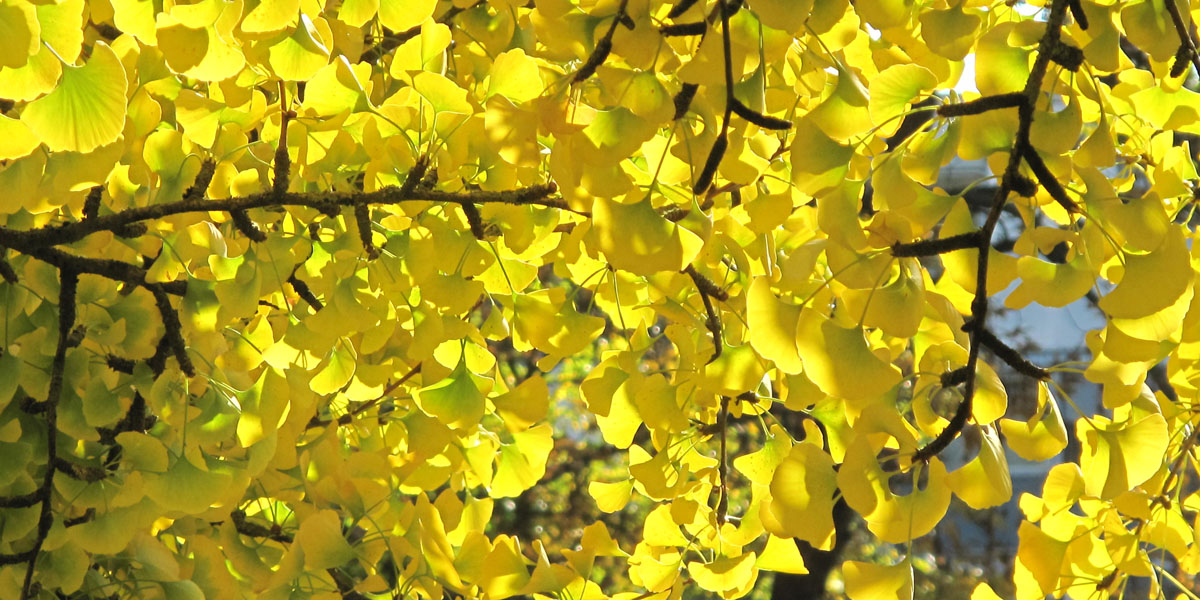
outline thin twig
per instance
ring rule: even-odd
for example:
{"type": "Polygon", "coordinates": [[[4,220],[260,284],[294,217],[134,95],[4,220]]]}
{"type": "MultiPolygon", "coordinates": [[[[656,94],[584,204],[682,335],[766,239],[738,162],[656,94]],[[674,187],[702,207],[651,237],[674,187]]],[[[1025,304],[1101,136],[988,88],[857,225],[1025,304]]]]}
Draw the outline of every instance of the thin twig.
{"type": "Polygon", "coordinates": [[[1171,18],[1172,23],[1181,42],[1181,46],[1185,46],[1188,50],[1189,58],[1193,66],[1197,69],[1197,73],[1200,74],[1200,56],[1198,56],[1196,44],[1187,27],[1177,5],[1174,0],[1162,0],[1171,18]]]}
{"type": "Polygon", "coordinates": [[[722,396],[718,417],[719,441],[720,445],[718,458],[719,494],[716,510],[716,525],[719,529],[726,521],[728,510],[728,462],[727,451],[728,405],[731,399],[727,396],[722,396]]]}
{"type": "Polygon", "coordinates": [[[627,15],[628,0],[621,0],[616,13],[605,34],[597,41],[593,50],[583,64],[575,73],[572,78],[572,83],[579,83],[591,77],[599,66],[603,64],[612,50],[612,41],[617,27],[627,15]]]}
{"type": "Polygon", "coordinates": [[[388,385],[379,396],[360,405],[335,419],[320,419],[316,416],[312,417],[306,427],[308,429],[323,427],[335,422],[339,425],[349,425],[354,418],[377,404],[414,376],[421,372],[422,362],[418,364],[396,381],[388,385]]]}

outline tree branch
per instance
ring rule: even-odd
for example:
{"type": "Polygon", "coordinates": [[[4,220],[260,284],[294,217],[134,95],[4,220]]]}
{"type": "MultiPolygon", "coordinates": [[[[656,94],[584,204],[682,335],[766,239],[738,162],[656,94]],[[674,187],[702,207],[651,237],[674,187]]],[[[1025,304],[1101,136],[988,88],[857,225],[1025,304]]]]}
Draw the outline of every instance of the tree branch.
{"type": "MultiPolygon", "coordinates": [[[[27,600],[33,596],[34,585],[33,578],[38,555],[50,531],[53,520],[52,504],[56,464],[59,460],[57,444],[58,433],[57,424],[57,408],[64,384],[64,374],[70,335],[76,321],[76,293],[79,273],[69,267],[60,269],[60,288],[58,302],[58,340],[51,366],[49,387],[44,410],[47,431],[46,440],[47,463],[40,487],[41,495],[41,509],[34,544],[27,552],[8,557],[13,558],[24,556],[28,563],[21,591],[21,600],[27,600]]],[[[15,564],[24,561],[15,559],[15,564]]]]}
{"type": "MultiPolygon", "coordinates": [[[[1045,32],[1039,44],[1038,53],[1022,93],[1026,98],[1018,108],[1018,127],[1005,170],[985,222],[980,231],[975,294],[971,307],[973,323],[967,362],[965,368],[963,398],[948,425],[930,443],[914,452],[913,462],[930,460],[944,450],[962,430],[971,414],[976,387],[976,376],[980,352],[984,342],[981,332],[985,330],[988,311],[987,279],[990,241],[1011,191],[1008,183],[1018,176],[1022,157],[1028,162],[1031,154],[1040,162],[1029,141],[1034,115],[1034,107],[1041,90],[1053,49],[1061,42],[1061,31],[1066,15],[1068,0],[1053,0],[1047,20],[1045,32]]],[[[1045,174],[1049,176],[1041,182],[1044,187],[1050,182],[1061,190],[1061,185],[1046,169],[1045,174]]],[[[1070,200],[1065,206],[1075,206],[1070,200]]]]}
{"type": "MultiPolygon", "coordinates": [[[[705,322],[705,326],[713,336],[714,352],[706,364],[710,364],[721,356],[723,349],[723,340],[721,320],[710,299],[710,295],[706,290],[715,287],[714,283],[701,275],[690,266],[683,271],[690,276],[696,286],[704,305],[707,317],[705,322]]],[[[725,291],[717,289],[723,293],[725,291]]]]}
{"type": "Polygon", "coordinates": [[[1026,98],[1023,93],[1012,93],[998,94],[986,96],[964,103],[943,104],[938,107],[937,114],[943,117],[957,117],[981,114],[989,111],[1010,108],[1018,108],[1025,104],[1026,98]]]}
{"type": "Polygon", "coordinates": [[[958,250],[976,248],[980,246],[981,231],[977,230],[944,238],[917,241],[906,243],[896,242],[892,247],[892,254],[896,257],[921,257],[942,254],[958,250]]]}
{"type": "MultiPolygon", "coordinates": [[[[1195,41],[1188,30],[1187,26],[1179,9],[1174,0],[1162,0],[1171,18],[1172,23],[1181,42],[1181,48],[1187,48],[1186,53],[1187,57],[1196,68],[1199,75],[1200,73],[1200,57],[1197,53],[1197,47],[1195,41]]],[[[1182,70],[1177,74],[1174,73],[1178,67],[1172,66],[1173,77],[1182,74],[1182,70]]],[[[1181,63],[1179,53],[1177,53],[1176,61],[1181,63]]]]}

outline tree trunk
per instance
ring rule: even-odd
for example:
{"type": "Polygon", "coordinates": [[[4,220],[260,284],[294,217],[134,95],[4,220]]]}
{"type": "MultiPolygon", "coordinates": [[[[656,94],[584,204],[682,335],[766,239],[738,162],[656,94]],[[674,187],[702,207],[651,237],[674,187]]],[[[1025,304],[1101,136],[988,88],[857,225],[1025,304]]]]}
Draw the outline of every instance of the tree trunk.
{"type": "Polygon", "coordinates": [[[835,533],[834,547],[828,551],[818,550],[807,542],[798,539],[794,540],[809,572],[801,575],[782,573],[776,574],[771,595],[771,600],[816,600],[829,597],[825,590],[829,574],[839,564],[841,553],[849,539],[851,519],[854,513],[840,497],[834,507],[833,514],[835,533]]]}

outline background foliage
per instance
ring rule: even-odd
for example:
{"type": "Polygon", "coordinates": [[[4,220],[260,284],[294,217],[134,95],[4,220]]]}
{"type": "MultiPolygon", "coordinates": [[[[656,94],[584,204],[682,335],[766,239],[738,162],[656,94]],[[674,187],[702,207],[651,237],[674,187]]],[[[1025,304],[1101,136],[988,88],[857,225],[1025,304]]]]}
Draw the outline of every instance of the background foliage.
{"type": "Polygon", "coordinates": [[[976,511],[1008,502],[1013,492],[1005,447],[1027,460],[1053,460],[1072,442],[1079,451],[1050,470],[1041,493],[1024,495],[1012,581],[954,591],[974,598],[1121,595],[1134,577],[1183,595],[1200,565],[1196,484],[1198,317],[1193,216],[1198,178],[1191,146],[1200,118],[1191,4],[1172,0],[1013,2],[981,0],[581,0],[61,0],[0,0],[0,158],[3,342],[0,358],[0,597],[672,597],[700,593],[742,597],[767,573],[827,575],[830,551],[860,517],[859,540],[837,583],[855,600],[912,596],[916,572],[931,572],[926,543],[955,498],[976,511]],[[1090,296],[1107,317],[1083,362],[1037,366],[988,327],[998,307],[1063,306],[1090,296]],[[953,159],[987,161],[989,197],[979,206],[935,184],[953,159]],[[1056,372],[1103,385],[1103,411],[1085,410],[1069,432],[1056,372]],[[1011,406],[998,365],[1032,382],[1011,406]],[[535,519],[521,508],[539,505],[588,521],[535,519]],[[943,452],[960,438],[970,460],[948,467],[943,452]],[[1019,230],[1001,249],[992,244],[1002,217],[1019,230]],[[1146,375],[1165,359],[1153,391],[1146,375]]]}

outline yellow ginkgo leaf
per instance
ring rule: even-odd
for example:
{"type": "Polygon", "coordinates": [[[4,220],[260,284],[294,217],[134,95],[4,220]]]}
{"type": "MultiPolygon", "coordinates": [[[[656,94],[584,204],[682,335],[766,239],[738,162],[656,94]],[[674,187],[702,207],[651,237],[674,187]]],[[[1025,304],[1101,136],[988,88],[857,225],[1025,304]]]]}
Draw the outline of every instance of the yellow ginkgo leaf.
{"type": "Polygon", "coordinates": [[[357,554],[346,540],[342,532],[342,524],[337,512],[330,510],[320,510],[304,519],[300,524],[299,530],[295,536],[295,542],[304,552],[304,559],[306,568],[317,570],[338,567],[354,559],[357,554]]]}
{"type": "Polygon", "coordinates": [[[655,500],[666,500],[674,498],[678,492],[678,487],[681,482],[680,471],[677,465],[673,464],[667,451],[662,451],[652,457],[644,450],[635,445],[630,447],[630,464],[629,471],[635,482],[635,488],[641,493],[655,500]]]}
{"type": "Polygon", "coordinates": [[[354,375],[357,363],[355,354],[352,348],[343,343],[331,351],[324,366],[313,378],[310,383],[312,391],[320,395],[332,394],[347,384],[354,375]]]}
{"type": "Polygon", "coordinates": [[[597,508],[604,512],[609,513],[619,511],[628,503],[631,498],[633,486],[633,480],[629,479],[624,481],[609,483],[595,481],[589,482],[588,491],[596,502],[597,508]]]}
{"type": "Polygon", "coordinates": [[[785,0],[761,0],[752,8],[765,25],[790,33],[797,33],[802,30],[814,4],[813,0],[801,0],[797,2],[785,0]]]}
{"type": "Polygon", "coordinates": [[[270,33],[282,30],[295,24],[300,12],[300,0],[264,0],[245,16],[240,26],[242,30],[248,33],[270,33]]]}
{"type": "Polygon", "coordinates": [[[415,504],[416,525],[419,529],[418,541],[420,545],[419,554],[432,573],[453,588],[459,588],[462,584],[454,560],[455,556],[445,530],[445,520],[438,508],[434,506],[424,494],[419,494],[415,504]]]}
{"type": "Polygon", "coordinates": [[[271,368],[265,368],[253,387],[238,395],[238,401],[242,410],[238,421],[237,430],[238,439],[242,446],[248,448],[276,432],[287,414],[289,390],[287,382],[283,375],[271,368]]]}
{"type": "Polygon", "coordinates": [[[796,335],[794,335],[800,319],[800,307],[781,302],[770,289],[770,282],[768,277],[755,277],[746,296],[746,321],[750,334],[750,346],[763,358],[774,362],[774,366],[784,373],[795,374],[803,370],[804,366],[796,346],[796,335]]]}
{"type": "Polygon", "coordinates": [[[578,312],[562,286],[519,295],[514,300],[514,316],[513,321],[514,345],[520,349],[536,348],[548,354],[559,356],[574,354],[591,344],[604,328],[604,319],[591,315],[586,315],[578,312]]]}
{"type": "Polygon", "coordinates": [[[517,496],[537,483],[545,473],[546,461],[553,446],[551,427],[545,423],[529,430],[513,433],[513,444],[501,444],[499,453],[496,457],[496,467],[491,486],[491,496],[497,498],[517,496]]]}
{"type": "Polygon", "coordinates": [[[396,50],[389,71],[394,78],[407,79],[410,73],[425,70],[438,73],[444,63],[445,50],[449,47],[452,37],[449,27],[430,18],[423,22],[420,27],[420,34],[405,42],[396,50]]]}
{"type": "Polygon", "coordinates": [[[17,69],[26,65],[30,57],[38,52],[41,33],[37,12],[32,4],[13,2],[0,3],[0,67],[17,69]]]}
{"type": "Polygon", "coordinates": [[[1024,86],[1029,74],[1029,50],[1009,45],[1009,37],[1016,24],[1010,23],[1003,23],[989,29],[976,43],[975,76],[975,83],[981,94],[987,95],[1020,91],[1024,86]]]}
{"type": "Polygon", "coordinates": [[[37,148],[41,141],[30,129],[27,124],[19,120],[0,115],[0,160],[10,160],[27,156],[37,148]]]}
{"type": "Polygon", "coordinates": [[[517,104],[533,99],[541,95],[543,86],[537,61],[527,55],[523,49],[517,48],[498,55],[492,65],[486,98],[496,94],[504,95],[517,104]]]}
{"type": "Polygon", "coordinates": [[[900,382],[900,371],[894,366],[884,361],[873,353],[860,328],[844,328],[814,311],[807,308],[802,315],[797,330],[797,345],[804,367],[805,374],[825,393],[845,399],[853,403],[862,403],[875,399],[900,382]]]}
{"type": "Polygon", "coordinates": [[[653,374],[647,377],[636,379],[630,382],[633,387],[633,403],[641,420],[652,430],[677,433],[689,427],[687,417],[677,398],[678,386],[671,385],[665,377],[660,374],[653,374]]]}
{"type": "Polygon", "coordinates": [[[20,68],[0,68],[0,97],[20,101],[32,100],[54,89],[58,83],[63,72],[62,62],[48,48],[41,48],[20,68]]]}
{"type": "Polygon", "coordinates": [[[792,168],[792,182],[802,192],[814,196],[821,192],[842,182],[848,169],[848,164],[855,151],[853,146],[841,144],[825,133],[813,118],[798,119],[794,126],[795,132],[789,154],[792,168]]]}
{"type": "Polygon", "coordinates": [[[549,389],[543,377],[539,373],[535,373],[510,391],[492,399],[498,415],[503,419],[506,427],[511,432],[521,431],[546,418],[549,402],[549,389]]]}
{"type": "Polygon", "coordinates": [[[146,495],[160,505],[164,510],[193,514],[202,513],[228,493],[232,477],[226,472],[220,472],[213,470],[203,470],[194,465],[186,458],[180,456],[164,473],[156,474],[146,473],[146,495]]]}
{"type": "Polygon", "coordinates": [[[901,338],[910,338],[917,333],[923,317],[925,308],[924,283],[920,268],[901,268],[896,279],[879,288],[867,290],[849,289],[843,297],[848,311],[862,322],[865,327],[880,329],[889,335],[901,338]]]}
{"type": "Polygon", "coordinates": [[[82,67],[67,66],[63,68],[62,79],[51,93],[29,104],[22,113],[21,120],[52,151],[88,152],[118,139],[124,125],[126,113],[126,80],[125,69],[115,52],[107,44],[97,43],[88,61],[82,67]]]}
{"type": "Polygon", "coordinates": [[[1039,587],[1039,595],[1043,596],[1055,593],[1059,588],[1058,584],[1068,546],[1070,540],[1060,540],[1048,534],[1036,525],[1025,521],[1020,524],[1018,532],[1019,540],[1017,559],[1017,570],[1026,570],[1039,587]]]}
{"type": "MultiPolygon", "coordinates": [[[[607,411],[595,413],[597,424],[605,441],[619,448],[627,448],[632,444],[634,436],[642,424],[634,398],[636,387],[636,376],[629,378],[620,377],[614,378],[606,378],[605,384],[615,383],[608,400],[607,411]]],[[[595,391],[601,389],[600,380],[596,380],[589,397],[594,397],[604,392],[595,391]]],[[[619,371],[619,369],[610,368],[609,372],[619,371]]]]}
{"type": "Polygon", "coordinates": [[[682,555],[678,549],[658,547],[648,544],[638,544],[634,554],[629,560],[630,566],[630,580],[652,592],[663,592],[670,589],[673,583],[678,579],[682,564],[682,555]]]}
{"type": "Polygon", "coordinates": [[[1193,273],[1183,233],[1179,228],[1170,228],[1164,237],[1162,245],[1155,250],[1146,254],[1125,253],[1123,274],[1115,289],[1100,299],[1099,306],[1105,313],[1127,326],[1117,326],[1128,335],[1141,339],[1162,339],[1170,335],[1179,325],[1184,314],[1177,302],[1181,296],[1192,289],[1193,273]],[[1155,319],[1145,322],[1139,320],[1171,308],[1169,320],[1155,319]],[[1145,292],[1154,289],[1154,294],[1145,292]]]}
{"type": "Polygon", "coordinates": [[[754,484],[763,485],[770,485],[773,477],[777,472],[777,468],[789,455],[792,445],[790,436],[778,425],[772,425],[761,449],[753,452],[736,457],[733,461],[734,467],[754,484]]]}
{"type": "Polygon", "coordinates": [[[1009,447],[1025,460],[1040,461],[1053,457],[1063,450],[1068,442],[1066,429],[1056,401],[1050,391],[1047,382],[1038,382],[1038,406],[1028,420],[1022,422],[1010,419],[1000,419],[1000,426],[1009,447]]]}
{"type": "Polygon", "coordinates": [[[35,4],[35,8],[40,27],[41,42],[48,45],[58,57],[67,63],[73,63],[79,58],[82,51],[85,37],[83,31],[84,17],[87,6],[86,0],[65,0],[60,2],[35,4]]]}
{"type": "Polygon", "coordinates": [[[911,600],[913,591],[913,575],[911,563],[906,560],[890,566],[854,561],[848,561],[843,565],[846,593],[850,600],[898,600],[907,599],[911,600]]]}
{"type": "Polygon", "coordinates": [[[209,0],[194,5],[178,5],[169,13],[158,13],[156,25],[156,36],[159,43],[158,47],[172,70],[203,81],[221,81],[234,76],[245,66],[245,57],[233,32],[242,16],[243,0],[236,0],[228,3],[209,0]]]}
{"type": "Polygon", "coordinates": [[[723,395],[734,396],[756,389],[760,384],[765,371],[757,355],[749,345],[742,344],[735,346],[724,345],[719,357],[704,366],[702,370],[695,379],[697,386],[704,390],[723,395]]]}
{"type": "Polygon", "coordinates": [[[1082,445],[1080,463],[1084,476],[1087,493],[1105,499],[1110,499],[1142,483],[1154,475],[1163,463],[1169,440],[1166,422],[1161,414],[1153,413],[1131,422],[1113,423],[1102,417],[1095,417],[1090,421],[1083,419],[1076,422],[1076,435],[1082,445]]]}
{"type": "Polygon", "coordinates": [[[926,534],[939,523],[949,507],[951,491],[946,482],[946,469],[940,460],[933,458],[929,462],[913,465],[903,478],[911,482],[911,491],[905,495],[897,495],[891,491],[890,474],[885,472],[876,457],[877,447],[866,435],[859,435],[847,449],[845,459],[837,474],[837,482],[848,504],[865,517],[870,530],[883,540],[890,543],[902,543],[926,534]],[[917,484],[925,481],[924,488],[917,484]],[[922,474],[916,470],[928,470],[922,474]]]}
{"type": "Polygon", "coordinates": [[[845,141],[871,128],[872,121],[868,106],[869,94],[856,74],[849,70],[842,68],[839,63],[833,92],[819,105],[811,111],[808,116],[824,133],[834,140],[845,141]]]}
{"type": "Polygon", "coordinates": [[[694,561],[687,563],[688,572],[699,587],[706,590],[719,593],[740,589],[752,583],[757,573],[757,568],[755,564],[755,553],[750,552],[734,557],[722,557],[708,563],[694,561]]]}
{"type": "Polygon", "coordinates": [[[760,570],[797,574],[804,574],[809,572],[805,565],[802,557],[794,540],[768,534],[767,543],[758,558],[757,565],[760,570]]]}
{"type": "Polygon", "coordinates": [[[1012,497],[1012,487],[1007,460],[998,436],[994,428],[989,426],[979,427],[980,448],[977,457],[948,475],[947,482],[956,495],[974,509],[981,509],[1004,504],[1012,497]]]}
{"type": "Polygon", "coordinates": [[[624,203],[597,197],[593,204],[593,230],[596,244],[614,267],[639,275],[650,275],[662,271],[680,271],[695,259],[702,245],[702,240],[694,233],[664,218],[653,208],[650,197],[646,196],[639,201],[624,203]]]}
{"type": "Polygon", "coordinates": [[[780,526],[780,530],[774,533],[781,536],[799,538],[819,547],[825,547],[834,533],[833,512],[837,480],[832,458],[818,445],[806,442],[794,445],[790,452],[778,465],[770,482],[771,492],[770,512],[780,526]]]}
{"type": "Polygon", "coordinates": [[[370,82],[370,69],[368,64],[351,65],[345,57],[337,57],[334,61],[321,67],[307,82],[303,105],[322,116],[330,116],[349,111],[366,111],[369,107],[364,82],[370,82]]]}
{"type": "MultiPolygon", "coordinates": [[[[340,6],[337,13],[338,19],[343,22],[352,27],[361,27],[369,20],[376,16],[380,8],[380,0],[344,0],[340,6]]],[[[392,18],[391,13],[388,18],[392,18]]]]}
{"type": "Polygon", "coordinates": [[[945,10],[924,10],[920,12],[921,35],[931,50],[944,57],[954,60],[962,60],[969,52],[975,41],[975,34],[983,19],[973,12],[964,12],[962,4],[952,6],[945,10]]]}
{"type": "MultiPolygon", "coordinates": [[[[412,27],[420,25],[424,20],[432,16],[437,4],[437,0],[378,0],[377,4],[380,23],[392,31],[405,31],[412,27]]],[[[365,12],[365,7],[361,8],[356,8],[356,12],[365,12]]]]}
{"type": "MultiPolygon", "coordinates": [[[[940,255],[947,274],[958,285],[969,293],[974,293],[977,282],[978,258],[978,249],[966,249],[940,255]]],[[[988,291],[1005,289],[1016,278],[1018,262],[1013,256],[998,251],[993,248],[989,252],[987,286],[988,291]]],[[[939,236],[944,238],[973,231],[977,229],[972,219],[970,210],[965,203],[958,202],[949,210],[939,236]]]]}
{"type": "Polygon", "coordinates": [[[970,597],[970,600],[1003,600],[986,582],[980,582],[974,589],[970,597]]]}

